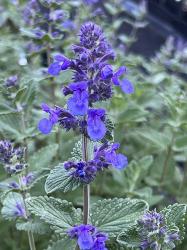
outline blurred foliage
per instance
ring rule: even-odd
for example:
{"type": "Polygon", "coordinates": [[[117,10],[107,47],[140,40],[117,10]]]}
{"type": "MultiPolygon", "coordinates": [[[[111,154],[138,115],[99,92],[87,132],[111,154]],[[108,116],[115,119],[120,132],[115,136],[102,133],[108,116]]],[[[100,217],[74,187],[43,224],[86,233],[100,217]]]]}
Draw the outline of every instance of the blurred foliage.
{"type": "MultiPolygon", "coordinates": [[[[56,51],[60,51],[69,56],[67,50],[71,44],[82,22],[89,20],[93,20],[102,26],[111,42],[116,48],[117,57],[116,66],[123,65],[128,66],[128,78],[135,84],[135,93],[129,96],[125,96],[117,90],[110,104],[106,102],[102,104],[110,111],[110,118],[115,124],[115,141],[121,142],[121,150],[128,156],[130,163],[127,169],[123,173],[112,170],[101,174],[92,185],[92,203],[102,198],[118,197],[125,198],[139,198],[147,201],[150,206],[157,207],[160,211],[165,206],[176,202],[187,203],[187,89],[186,85],[187,73],[187,44],[182,40],[169,37],[154,57],[148,59],[130,52],[131,45],[137,40],[137,31],[149,25],[146,16],[146,6],[144,0],[138,5],[133,4],[132,1],[104,1],[100,4],[87,5],[81,0],[72,0],[60,6],[67,11],[75,26],[74,30],[63,29],[61,39],[54,39],[50,35],[37,41],[23,21],[23,9],[27,1],[11,0],[2,0],[0,4],[0,133],[0,139],[9,139],[19,145],[24,144],[28,149],[28,162],[32,171],[47,171],[66,159],[72,157],[70,153],[75,144],[81,138],[71,132],[67,133],[62,130],[56,131],[48,136],[41,135],[37,129],[37,124],[41,116],[40,105],[43,101],[57,105],[66,103],[60,90],[62,84],[67,84],[71,77],[68,73],[64,73],[56,80],[48,76],[46,72],[48,64],[56,51]],[[6,83],[8,78],[13,75],[18,75],[17,85],[7,87],[6,83]],[[46,45],[33,52],[28,51],[28,46],[31,42],[38,45],[46,45]]],[[[17,231],[13,222],[5,222],[1,217],[0,222],[0,246],[1,250],[17,249],[24,250],[28,249],[27,236],[23,227],[32,226],[17,222],[17,228],[24,231],[17,231]]],[[[63,193],[55,192],[53,196],[65,199],[74,203],[76,207],[82,206],[81,188],[71,192],[63,193]]],[[[36,236],[37,249],[47,249],[50,237],[52,242],[54,237],[49,230],[46,235],[36,236]]],[[[42,172],[41,177],[31,190],[31,195],[40,195],[45,194],[44,183],[46,172],[42,172]]],[[[177,249],[185,250],[187,246],[187,238],[177,249]]],[[[0,180],[4,181],[6,177],[1,166],[0,173],[0,180]]],[[[7,191],[2,190],[0,199],[4,200],[7,191]]],[[[44,230],[40,224],[38,230],[44,230]]]]}

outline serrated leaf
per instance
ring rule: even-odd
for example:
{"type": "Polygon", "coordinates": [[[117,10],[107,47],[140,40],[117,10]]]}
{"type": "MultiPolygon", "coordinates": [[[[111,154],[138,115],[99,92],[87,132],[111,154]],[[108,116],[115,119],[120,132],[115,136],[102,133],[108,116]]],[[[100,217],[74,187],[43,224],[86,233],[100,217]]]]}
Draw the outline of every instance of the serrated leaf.
{"type": "Polygon", "coordinates": [[[29,158],[29,165],[32,170],[37,170],[42,168],[46,168],[49,167],[51,162],[53,158],[56,154],[58,149],[58,144],[49,144],[51,145],[42,148],[36,152],[35,151],[34,155],[29,158]]]}
{"type": "Polygon", "coordinates": [[[91,220],[92,224],[99,228],[100,230],[112,235],[116,235],[130,227],[136,224],[137,220],[141,217],[148,208],[148,204],[145,202],[141,200],[133,199],[113,198],[115,199],[107,199],[101,200],[94,204],[93,205],[91,209],[91,220]]]}
{"type": "Polygon", "coordinates": [[[46,233],[50,231],[49,225],[48,225],[45,223],[41,221],[37,220],[29,220],[31,221],[24,222],[20,223],[22,222],[16,223],[16,226],[17,230],[24,231],[31,231],[32,233],[41,234],[41,235],[46,233]]]}
{"type": "Polygon", "coordinates": [[[106,133],[104,137],[101,141],[103,142],[107,140],[113,141],[114,137],[113,139],[114,135],[113,137],[114,124],[112,120],[108,118],[107,118],[105,122],[106,127],[107,129],[106,133]]]}
{"type": "Polygon", "coordinates": [[[17,218],[17,215],[15,213],[17,205],[18,205],[24,208],[24,202],[21,194],[14,192],[10,192],[3,201],[3,207],[1,211],[3,218],[9,220],[13,220],[17,218]]]}
{"type": "Polygon", "coordinates": [[[64,169],[63,163],[61,163],[52,170],[51,171],[46,180],[45,186],[45,190],[47,193],[51,193],[57,190],[61,190],[64,192],[70,191],[71,190],[75,190],[81,184],[80,181],[79,181],[72,176],[71,177],[70,172],[64,169]]]}
{"type": "Polygon", "coordinates": [[[82,154],[82,140],[78,140],[80,141],[76,142],[74,147],[71,153],[71,160],[77,162],[81,161],[83,157],[82,154]]]}
{"type": "Polygon", "coordinates": [[[62,234],[66,234],[67,229],[71,227],[76,224],[80,224],[82,220],[82,216],[81,211],[80,209],[75,209],[71,203],[64,200],[56,199],[52,197],[46,197],[38,196],[40,197],[36,197],[28,198],[26,201],[27,207],[31,212],[32,213],[39,217],[47,223],[50,224],[51,228],[57,233],[62,234]]]}
{"type": "Polygon", "coordinates": [[[138,231],[137,232],[136,227],[133,227],[128,230],[128,231],[120,233],[117,238],[117,242],[121,244],[126,246],[126,247],[135,249],[139,249],[139,248],[141,241],[138,231]]]}
{"type": "Polygon", "coordinates": [[[172,225],[176,225],[180,230],[180,231],[184,230],[184,223],[186,212],[186,205],[184,204],[179,204],[175,203],[177,204],[170,205],[160,212],[165,215],[164,216],[164,217],[168,226],[172,225]]]}

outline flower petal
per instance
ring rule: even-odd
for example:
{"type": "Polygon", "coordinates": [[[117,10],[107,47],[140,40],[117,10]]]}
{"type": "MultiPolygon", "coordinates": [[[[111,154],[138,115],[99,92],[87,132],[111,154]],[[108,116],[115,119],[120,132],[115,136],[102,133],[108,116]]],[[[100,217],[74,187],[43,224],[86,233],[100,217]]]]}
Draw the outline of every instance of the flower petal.
{"type": "Polygon", "coordinates": [[[68,109],[70,110],[71,114],[75,115],[79,115],[82,116],[86,114],[87,113],[88,105],[88,101],[87,99],[81,100],[78,101],[77,98],[73,97],[71,97],[67,102],[68,109]]]}
{"type": "Polygon", "coordinates": [[[93,141],[97,141],[102,139],[105,136],[106,132],[106,128],[105,124],[101,121],[99,121],[98,120],[97,125],[93,122],[94,123],[90,122],[88,124],[87,131],[89,136],[93,141]]]}
{"type": "Polygon", "coordinates": [[[49,74],[55,76],[59,75],[59,74],[61,70],[61,66],[59,62],[54,62],[56,63],[53,63],[49,66],[48,71],[49,74]]]}
{"type": "Polygon", "coordinates": [[[126,167],[127,167],[128,163],[128,160],[126,156],[122,154],[117,154],[116,157],[116,161],[114,167],[118,169],[122,169],[126,167]]]}
{"type": "Polygon", "coordinates": [[[127,94],[131,94],[134,93],[134,87],[132,83],[128,80],[127,79],[123,79],[123,80],[120,84],[122,91],[127,94]]]}
{"type": "Polygon", "coordinates": [[[51,121],[46,118],[42,118],[44,119],[41,119],[38,125],[38,128],[41,133],[45,134],[49,134],[51,131],[53,127],[53,125],[51,121]]]}
{"type": "Polygon", "coordinates": [[[92,248],[94,244],[93,238],[91,234],[85,230],[82,232],[81,232],[80,236],[78,238],[78,244],[81,250],[87,250],[92,248]]]}

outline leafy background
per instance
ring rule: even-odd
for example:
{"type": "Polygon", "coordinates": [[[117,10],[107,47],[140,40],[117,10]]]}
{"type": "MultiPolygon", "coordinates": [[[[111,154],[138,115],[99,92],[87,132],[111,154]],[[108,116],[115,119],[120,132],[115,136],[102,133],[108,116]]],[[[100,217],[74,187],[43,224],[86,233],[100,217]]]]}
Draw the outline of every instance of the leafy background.
{"type": "MultiPolygon", "coordinates": [[[[101,199],[118,197],[123,198],[139,198],[147,201],[151,208],[163,209],[163,207],[176,202],[187,203],[187,106],[186,85],[187,47],[184,42],[179,46],[179,40],[170,37],[151,58],[146,58],[142,55],[133,53],[131,45],[138,43],[137,32],[149,26],[145,8],[141,5],[133,12],[119,1],[102,1],[103,14],[94,14],[98,6],[86,5],[81,0],[77,1],[73,0],[61,5],[67,11],[75,24],[76,28],[72,32],[64,28],[62,39],[56,40],[52,38],[39,40],[33,38],[28,27],[24,23],[22,17],[22,11],[27,1],[10,1],[3,0],[0,4],[0,122],[0,139],[9,139],[19,145],[28,145],[28,161],[30,170],[39,172],[38,182],[32,187],[31,196],[46,195],[44,188],[45,178],[49,170],[71,157],[72,148],[74,147],[73,156],[77,153],[76,144],[80,140],[79,136],[71,132],[67,133],[62,130],[57,130],[48,136],[41,135],[37,129],[37,124],[42,115],[40,104],[44,101],[52,105],[65,105],[65,100],[60,90],[63,83],[67,84],[71,78],[70,74],[65,72],[55,80],[51,78],[45,73],[47,65],[46,58],[48,45],[51,47],[51,57],[56,51],[60,51],[69,56],[68,48],[78,39],[77,32],[82,22],[90,19],[101,25],[115,49],[117,55],[116,68],[120,65],[126,65],[128,69],[128,77],[133,83],[135,87],[135,94],[127,96],[117,89],[110,103],[101,103],[109,110],[110,118],[115,124],[114,138],[121,143],[121,151],[129,157],[129,167],[120,173],[114,169],[103,173],[97,177],[91,188],[91,203],[101,199]],[[4,83],[8,77],[17,74],[20,84],[14,88],[7,88],[4,83]],[[28,53],[27,44],[32,41],[37,44],[43,44],[42,49],[34,53],[28,53]]],[[[1,216],[0,221],[0,245],[2,250],[17,249],[23,250],[28,249],[27,236],[17,221],[17,231],[14,222],[7,222],[1,216]]],[[[36,237],[37,249],[47,249],[49,240],[53,241],[55,237],[47,226],[38,224],[38,230],[41,234],[36,237]]],[[[71,201],[77,208],[82,206],[82,192],[80,188],[72,192],[63,193],[59,191],[54,192],[53,196],[71,201]]],[[[7,177],[1,166],[0,171],[0,180],[4,181],[7,177]]],[[[177,249],[185,250],[187,246],[187,238],[177,249]]],[[[56,249],[62,248],[62,245],[57,243],[56,249]]],[[[2,201],[5,193],[2,189],[1,196],[2,201]]]]}

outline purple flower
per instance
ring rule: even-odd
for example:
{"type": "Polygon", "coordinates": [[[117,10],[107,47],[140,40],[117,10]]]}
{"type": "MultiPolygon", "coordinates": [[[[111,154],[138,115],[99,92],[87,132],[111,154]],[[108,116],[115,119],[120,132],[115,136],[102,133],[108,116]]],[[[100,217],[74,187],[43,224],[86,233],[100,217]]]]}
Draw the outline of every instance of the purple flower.
{"type": "Polygon", "coordinates": [[[23,187],[27,187],[34,179],[34,174],[33,173],[29,173],[25,176],[22,176],[21,179],[21,184],[23,187]]]}
{"type": "Polygon", "coordinates": [[[95,177],[98,170],[97,167],[94,162],[91,161],[87,162],[81,162],[75,163],[71,161],[64,163],[64,167],[67,171],[71,170],[70,173],[70,175],[79,180],[83,183],[85,183],[87,184],[94,180],[95,177]]]}
{"type": "Polygon", "coordinates": [[[39,28],[37,28],[33,30],[33,32],[36,37],[36,38],[41,39],[46,35],[46,32],[43,30],[39,28]]]}
{"type": "Polygon", "coordinates": [[[103,144],[100,148],[96,149],[95,150],[94,156],[94,160],[98,160],[102,159],[106,164],[111,165],[116,168],[119,169],[121,169],[127,167],[128,163],[128,160],[126,156],[122,154],[117,154],[116,152],[119,148],[120,144],[119,143],[115,143],[110,145],[111,144],[105,143],[107,144],[103,144]]]}
{"type": "Polygon", "coordinates": [[[147,230],[157,230],[160,226],[161,225],[163,224],[164,220],[163,216],[159,213],[158,213],[154,210],[155,211],[148,212],[144,214],[141,220],[139,220],[139,224],[144,226],[147,230]]]}
{"type": "Polygon", "coordinates": [[[106,65],[102,68],[101,72],[101,76],[103,80],[110,79],[113,77],[113,71],[111,65],[106,65]]]}
{"type": "Polygon", "coordinates": [[[105,241],[109,240],[107,239],[109,238],[105,235],[107,234],[101,233],[97,233],[95,237],[95,240],[94,245],[92,249],[95,250],[107,250],[107,248],[105,246],[105,241]]]}
{"type": "Polygon", "coordinates": [[[81,82],[73,83],[69,84],[69,89],[73,92],[73,96],[69,98],[68,102],[67,103],[68,108],[73,115],[84,115],[87,113],[88,105],[88,100],[87,83],[83,81],[81,82]]]}
{"type": "Polygon", "coordinates": [[[101,140],[105,135],[106,131],[106,127],[103,121],[105,116],[105,110],[103,109],[89,109],[88,112],[87,130],[89,137],[94,141],[101,140]]]}
{"type": "Polygon", "coordinates": [[[171,232],[173,233],[169,233],[167,236],[167,239],[164,241],[167,243],[177,240],[180,240],[179,233],[180,232],[171,232]]]}
{"type": "Polygon", "coordinates": [[[130,81],[126,79],[124,79],[121,81],[119,80],[120,76],[124,74],[127,71],[125,66],[123,66],[119,68],[114,74],[112,78],[112,80],[114,84],[115,85],[120,86],[123,92],[127,94],[131,94],[134,93],[134,87],[130,81]]]}
{"type": "Polygon", "coordinates": [[[125,73],[126,73],[126,67],[125,66],[121,66],[113,75],[112,80],[114,84],[114,85],[118,85],[119,87],[120,84],[119,77],[125,73]]]}
{"type": "Polygon", "coordinates": [[[106,235],[106,234],[99,232],[98,231],[94,226],[90,225],[86,225],[82,224],[83,225],[75,226],[73,228],[68,231],[68,235],[72,238],[76,238],[79,246],[80,250],[107,250],[107,248],[105,246],[105,242],[108,238],[106,235]]]}
{"type": "Polygon", "coordinates": [[[14,215],[17,217],[25,217],[26,219],[26,213],[25,209],[24,204],[20,202],[16,202],[16,207],[15,205],[13,212],[14,210],[14,215]]]}
{"type": "Polygon", "coordinates": [[[50,13],[49,17],[50,21],[54,21],[52,22],[58,21],[62,21],[64,17],[64,13],[63,10],[59,9],[55,10],[51,12],[50,13]]]}
{"type": "Polygon", "coordinates": [[[99,0],[83,0],[84,3],[90,5],[91,5],[95,4],[99,2],[99,0]]]}
{"type": "Polygon", "coordinates": [[[120,85],[123,92],[127,94],[131,94],[134,93],[134,87],[130,81],[126,79],[123,79],[120,85]]]}
{"type": "Polygon", "coordinates": [[[120,145],[119,143],[114,143],[112,146],[105,151],[105,157],[106,161],[115,167],[115,168],[120,169],[121,169],[127,166],[128,164],[128,162],[127,157],[122,154],[118,154],[117,155],[116,150],[118,150],[120,145]]]}
{"type": "Polygon", "coordinates": [[[70,31],[76,29],[76,26],[73,21],[69,20],[67,20],[62,23],[63,28],[70,30],[70,31]]]}
{"type": "Polygon", "coordinates": [[[43,111],[49,114],[49,118],[45,118],[41,119],[38,125],[38,129],[44,134],[49,134],[55,124],[60,123],[58,124],[67,130],[67,131],[71,129],[76,130],[78,127],[79,129],[79,121],[69,112],[60,107],[56,106],[54,108],[50,108],[47,104],[42,104],[42,107],[43,111]]]}
{"type": "Polygon", "coordinates": [[[9,188],[14,189],[19,189],[20,187],[18,183],[14,181],[13,181],[8,184],[9,188]]]}
{"type": "Polygon", "coordinates": [[[18,85],[18,76],[17,75],[13,75],[11,76],[6,79],[5,86],[8,87],[14,87],[18,85]]]}
{"type": "Polygon", "coordinates": [[[0,160],[2,163],[9,164],[12,157],[13,157],[13,153],[14,151],[13,146],[10,141],[6,140],[1,140],[0,143],[0,160]]]}
{"type": "Polygon", "coordinates": [[[148,249],[152,249],[154,250],[158,249],[158,246],[167,246],[171,244],[172,244],[173,248],[175,247],[175,241],[181,240],[180,239],[179,234],[179,230],[176,226],[176,229],[172,229],[172,231],[167,225],[164,216],[160,213],[156,212],[156,210],[152,211],[150,211],[146,212],[138,222],[138,230],[141,241],[141,242],[140,246],[142,250],[148,249]]]}
{"type": "Polygon", "coordinates": [[[11,175],[22,171],[23,170],[27,167],[27,164],[25,164],[24,159],[24,150],[26,149],[22,148],[18,147],[19,148],[14,148],[14,145],[10,142],[6,140],[2,140],[1,142],[0,140],[0,163],[1,161],[4,165],[4,168],[7,173],[11,175]]]}
{"type": "Polygon", "coordinates": [[[60,54],[56,55],[54,58],[55,62],[50,65],[48,71],[48,73],[54,76],[60,75],[59,74],[61,70],[65,70],[69,68],[71,64],[71,60],[70,60],[66,57],[60,54]]]}
{"type": "Polygon", "coordinates": [[[58,109],[54,109],[50,108],[47,104],[44,103],[40,106],[42,106],[43,111],[49,114],[49,118],[48,119],[46,118],[41,119],[38,125],[38,129],[44,134],[49,134],[51,131],[53,127],[58,121],[59,110],[58,109]]]}

